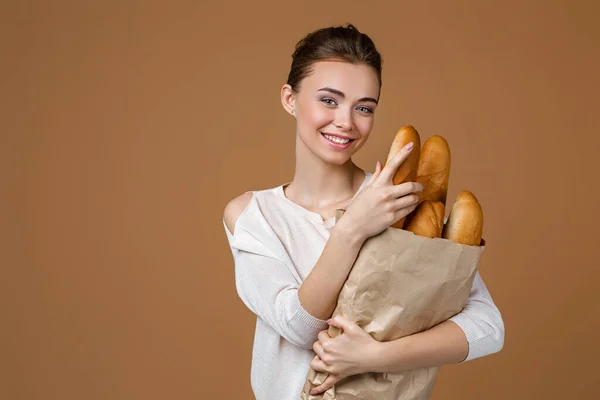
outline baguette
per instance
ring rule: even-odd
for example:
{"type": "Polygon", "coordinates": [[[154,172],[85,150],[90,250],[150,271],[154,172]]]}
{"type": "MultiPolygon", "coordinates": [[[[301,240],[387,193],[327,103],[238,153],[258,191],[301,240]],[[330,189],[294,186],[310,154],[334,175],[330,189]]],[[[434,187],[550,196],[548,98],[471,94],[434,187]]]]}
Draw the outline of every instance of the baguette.
{"type": "Polygon", "coordinates": [[[483,212],[480,204],[474,194],[465,190],[460,192],[452,208],[447,222],[442,233],[442,237],[464,245],[479,246],[482,240],[483,224],[483,212]]]}
{"type": "Polygon", "coordinates": [[[441,236],[444,225],[445,207],[441,201],[431,201],[427,200],[420,203],[416,209],[407,218],[404,229],[412,232],[417,235],[432,238],[440,238],[441,236]]]}
{"type": "MultiPolygon", "coordinates": [[[[411,124],[400,128],[393,141],[386,161],[386,165],[405,145],[413,141],[413,149],[407,158],[400,166],[397,170],[393,178],[393,184],[397,185],[404,182],[416,181],[418,165],[419,163],[421,143],[419,134],[411,124]]],[[[406,218],[404,217],[391,226],[395,228],[402,229],[406,218]]]]}
{"type": "Polygon", "coordinates": [[[425,189],[420,195],[420,202],[427,201],[439,201],[446,205],[449,178],[450,174],[451,158],[450,149],[446,140],[442,136],[436,135],[427,139],[422,146],[416,180],[424,185],[425,189]]]}

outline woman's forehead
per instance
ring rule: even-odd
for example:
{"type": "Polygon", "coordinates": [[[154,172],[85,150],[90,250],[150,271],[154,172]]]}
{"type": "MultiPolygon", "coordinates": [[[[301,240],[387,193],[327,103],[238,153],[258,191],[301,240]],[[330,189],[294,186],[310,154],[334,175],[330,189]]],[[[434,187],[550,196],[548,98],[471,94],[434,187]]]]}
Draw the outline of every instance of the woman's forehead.
{"type": "Polygon", "coordinates": [[[341,61],[320,61],[312,65],[312,71],[305,79],[304,86],[312,91],[318,90],[325,87],[332,88],[340,91],[349,97],[377,97],[379,90],[379,82],[376,73],[370,66],[363,64],[357,64],[341,61]]]}

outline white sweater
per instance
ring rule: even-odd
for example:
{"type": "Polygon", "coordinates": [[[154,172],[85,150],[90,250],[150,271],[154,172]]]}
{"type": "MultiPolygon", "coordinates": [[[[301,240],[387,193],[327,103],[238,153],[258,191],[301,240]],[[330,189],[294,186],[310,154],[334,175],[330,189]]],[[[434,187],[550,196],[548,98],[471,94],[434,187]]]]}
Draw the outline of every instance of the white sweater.
{"type": "MultiPolygon", "coordinates": [[[[312,347],[320,331],[327,328],[326,322],[313,317],[301,306],[298,296],[298,289],[317,261],[323,250],[334,222],[334,217],[324,221],[320,215],[304,208],[286,197],[282,185],[271,189],[255,191],[248,205],[239,217],[232,235],[223,222],[235,262],[235,278],[238,294],[247,307],[257,315],[251,370],[251,384],[256,400],[298,400],[314,353],[312,347]]],[[[491,354],[501,350],[504,338],[504,327],[501,315],[494,303],[479,273],[477,273],[468,301],[463,311],[450,318],[462,328],[469,342],[469,354],[465,361],[491,354]]],[[[361,190],[372,174],[366,172],[366,178],[362,185],[361,190]]]]}

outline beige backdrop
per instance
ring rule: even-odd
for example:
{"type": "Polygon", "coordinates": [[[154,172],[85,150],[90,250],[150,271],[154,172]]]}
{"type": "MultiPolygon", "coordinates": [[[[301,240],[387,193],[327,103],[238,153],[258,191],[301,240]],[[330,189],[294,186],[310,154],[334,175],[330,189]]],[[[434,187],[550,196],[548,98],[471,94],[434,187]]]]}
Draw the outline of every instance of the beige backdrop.
{"type": "Polygon", "coordinates": [[[598,236],[599,54],[598,1],[455,1],[239,2],[13,1],[0,5],[0,156],[1,183],[0,398],[13,400],[180,399],[250,399],[249,369],[255,317],[243,306],[235,291],[232,259],[220,219],[226,202],[243,191],[277,186],[293,177],[294,120],[280,107],[279,90],[286,79],[294,44],[303,34],[326,25],[351,22],[372,36],[384,56],[383,91],[373,135],[355,160],[370,171],[378,160],[383,161],[397,128],[412,123],[423,136],[445,135],[454,153],[449,200],[464,188],[473,191],[484,205],[487,248],[479,269],[505,318],[507,336],[502,353],[442,369],[434,399],[599,399],[598,380],[598,236]]]}

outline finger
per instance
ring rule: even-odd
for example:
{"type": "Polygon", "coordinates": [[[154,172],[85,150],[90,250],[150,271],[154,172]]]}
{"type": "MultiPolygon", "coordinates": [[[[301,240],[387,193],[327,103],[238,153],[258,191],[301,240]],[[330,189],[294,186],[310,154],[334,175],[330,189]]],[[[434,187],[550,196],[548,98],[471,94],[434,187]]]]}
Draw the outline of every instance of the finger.
{"type": "Polygon", "coordinates": [[[317,356],[310,362],[310,368],[318,372],[328,372],[327,370],[328,368],[326,364],[317,356]]]}
{"type": "Polygon", "coordinates": [[[406,159],[411,152],[413,148],[413,143],[411,142],[402,148],[392,159],[387,162],[382,171],[380,175],[380,179],[382,179],[386,182],[390,181],[391,183],[393,177],[397,171],[399,167],[406,159]]]}
{"type": "Polygon", "coordinates": [[[392,204],[393,209],[396,211],[406,208],[410,207],[415,206],[419,203],[419,196],[416,194],[408,194],[394,200],[392,204]]]}
{"type": "Polygon", "coordinates": [[[339,315],[329,320],[328,323],[330,325],[338,328],[342,330],[342,333],[350,330],[355,328],[357,324],[355,324],[341,315],[339,315]]]}
{"type": "Polygon", "coordinates": [[[371,186],[380,174],[383,167],[382,167],[380,162],[378,161],[377,161],[375,170],[374,172],[365,186],[366,187],[371,186]]]}
{"type": "Polygon", "coordinates": [[[405,182],[392,186],[390,190],[393,198],[398,198],[414,193],[418,193],[424,191],[424,185],[420,183],[416,182],[405,182]]]}
{"type": "Polygon", "coordinates": [[[312,395],[316,395],[324,392],[328,390],[334,386],[340,379],[339,377],[333,375],[329,375],[324,382],[320,385],[311,390],[310,394],[312,395]]]}
{"type": "Polygon", "coordinates": [[[401,219],[411,213],[417,208],[417,204],[414,204],[414,205],[400,209],[395,212],[394,217],[395,221],[397,221],[401,219]]]}
{"type": "Polygon", "coordinates": [[[376,166],[376,167],[375,171],[373,175],[376,177],[380,175],[381,172],[383,167],[379,161],[377,161],[376,166]]]}
{"type": "Polygon", "coordinates": [[[321,359],[323,359],[324,351],[322,346],[320,342],[318,341],[316,341],[313,345],[313,349],[317,356],[321,359]]]}
{"type": "Polygon", "coordinates": [[[329,340],[331,340],[331,338],[327,330],[325,330],[318,333],[318,340],[321,344],[325,343],[329,340]]]}

